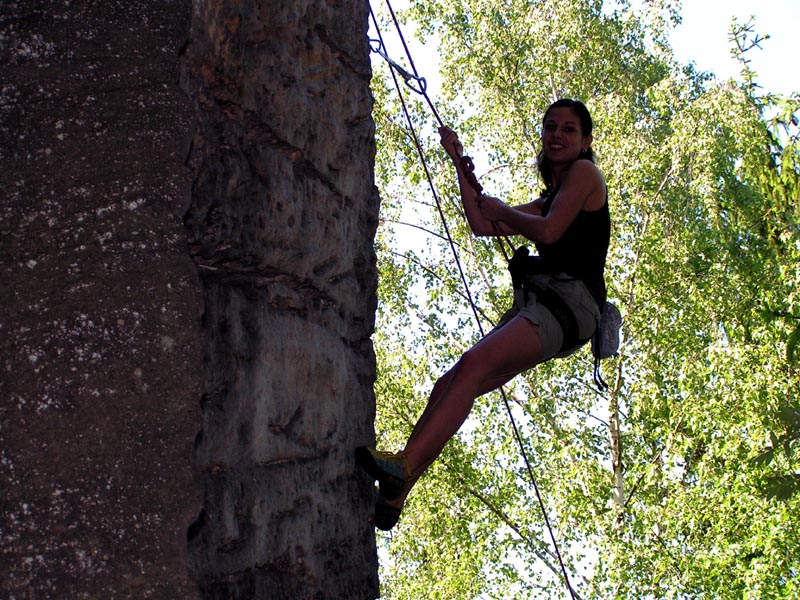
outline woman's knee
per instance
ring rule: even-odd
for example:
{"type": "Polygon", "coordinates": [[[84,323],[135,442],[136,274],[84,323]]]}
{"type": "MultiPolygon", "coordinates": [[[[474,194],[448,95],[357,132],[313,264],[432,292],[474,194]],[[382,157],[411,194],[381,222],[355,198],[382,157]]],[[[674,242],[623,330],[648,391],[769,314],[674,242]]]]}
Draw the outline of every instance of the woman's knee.
{"type": "Polygon", "coordinates": [[[456,365],[456,370],[462,371],[473,374],[478,373],[487,366],[487,358],[482,351],[474,347],[464,352],[456,365]]]}
{"type": "Polygon", "coordinates": [[[436,397],[442,393],[448,386],[459,367],[459,362],[457,362],[435,382],[431,394],[432,397],[436,397]]]}

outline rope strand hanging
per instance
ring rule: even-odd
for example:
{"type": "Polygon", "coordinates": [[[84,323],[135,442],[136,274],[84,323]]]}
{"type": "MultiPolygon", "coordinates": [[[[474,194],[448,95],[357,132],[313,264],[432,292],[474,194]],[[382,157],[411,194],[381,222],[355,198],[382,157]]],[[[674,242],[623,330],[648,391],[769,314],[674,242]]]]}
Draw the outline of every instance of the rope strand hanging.
{"type": "MultiPolygon", "coordinates": [[[[390,0],[385,1],[404,49],[413,74],[402,67],[388,56],[377,19],[370,4],[370,14],[379,39],[370,41],[372,49],[383,58],[389,66],[397,93],[434,199],[447,238],[456,263],[465,292],[472,309],[481,336],[485,335],[484,330],[453,240],[423,151],[403,96],[396,73],[400,74],[409,89],[424,97],[440,128],[445,126],[427,92],[427,83],[424,77],[420,76],[417,70],[390,0]]],[[[532,468],[506,393],[503,387],[499,388],[522,457],[541,511],[570,597],[575,600],[575,595],[565,566],[532,468]]],[[[475,192],[478,202],[483,194],[483,188],[474,173],[475,166],[470,156],[461,156],[461,166],[465,177],[475,192]]],[[[509,258],[504,245],[503,238],[514,253],[514,247],[508,238],[502,234],[499,224],[494,222],[500,249],[508,262],[509,258]]]]}
{"type": "MultiPolygon", "coordinates": [[[[422,149],[400,88],[394,69],[390,69],[395,86],[407,121],[430,188],[452,252],[454,256],[461,280],[476,320],[480,325],[481,321],[464,273],[442,208],[438,193],[435,187],[422,149]]],[[[375,15],[370,4],[370,12],[379,40],[380,47],[385,48],[382,35],[375,15]]],[[[416,68],[411,64],[415,72],[416,80],[422,79],[416,74],[416,68]]],[[[427,93],[423,90],[422,95],[428,98],[427,93]]],[[[389,65],[395,65],[395,61],[390,61],[389,65]]],[[[437,113],[436,118],[441,123],[437,113]]],[[[429,104],[433,104],[428,100],[429,104]]]]}

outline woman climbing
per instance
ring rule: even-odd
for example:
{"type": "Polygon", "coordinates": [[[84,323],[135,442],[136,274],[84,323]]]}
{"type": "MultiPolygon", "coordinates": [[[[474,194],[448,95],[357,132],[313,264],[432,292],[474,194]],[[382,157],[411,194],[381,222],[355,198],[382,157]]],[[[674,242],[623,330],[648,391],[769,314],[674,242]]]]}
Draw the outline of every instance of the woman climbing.
{"type": "Polygon", "coordinates": [[[458,362],[435,383],[426,407],[401,452],[391,453],[360,446],[356,451],[356,462],[380,483],[375,510],[375,526],[386,531],[397,523],[406,496],[425,469],[435,460],[466,419],[476,398],[502,386],[517,374],[554,357],[565,357],[580,348],[594,334],[606,296],[604,269],[610,234],[610,221],[605,180],[593,161],[591,116],[582,101],[561,98],[544,113],[538,167],[546,188],[543,197],[523,205],[509,206],[497,198],[479,195],[471,185],[462,159],[463,147],[455,133],[445,126],[440,129],[441,143],[456,167],[463,205],[470,227],[476,236],[521,235],[535,244],[539,257],[528,257],[526,248],[516,252],[510,266],[515,284],[515,302],[496,327],[462,355],[458,362]]]}

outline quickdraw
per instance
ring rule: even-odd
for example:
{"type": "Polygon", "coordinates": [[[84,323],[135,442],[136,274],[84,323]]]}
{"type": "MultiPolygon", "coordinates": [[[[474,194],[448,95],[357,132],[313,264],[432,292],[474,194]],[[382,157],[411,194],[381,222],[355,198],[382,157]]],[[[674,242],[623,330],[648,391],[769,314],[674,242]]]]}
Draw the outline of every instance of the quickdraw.
{"type": "Polygon", "coordinates": [[[369,39],[371,51],[379,55],[393,68],[398,72],[403,79],[408,87],[414,92],[423,96],[427,94],[427,82],[425,78],[409,72],[395,61],[389,57],[384,47],[382,40],[378,39],[369,39]],[[418,84],[416,88],[414,84],[418,84]]]}

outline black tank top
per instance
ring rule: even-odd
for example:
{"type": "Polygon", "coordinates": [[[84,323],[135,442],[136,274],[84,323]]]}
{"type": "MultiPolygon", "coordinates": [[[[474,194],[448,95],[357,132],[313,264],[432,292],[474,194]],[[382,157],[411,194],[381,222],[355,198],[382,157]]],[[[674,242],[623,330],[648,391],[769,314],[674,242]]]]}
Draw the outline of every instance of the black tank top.
{"type": "MultiPolygon", "coordinates": [[[[582,280],[588,288],[601,307],[606,302],[606,288],[604,278],[604,270],[610,238],[610,218],[607,194],[602,208],[592,211],[581,210],[562,236],[553,244],[536,244],[537,251],[551,272],[562,272],[582,280]]],[[[547,197],[542,209],[542,215],[547,216],[554,200],[557,190],[547,197]]]]}

